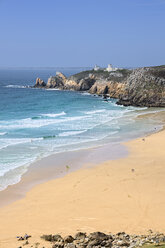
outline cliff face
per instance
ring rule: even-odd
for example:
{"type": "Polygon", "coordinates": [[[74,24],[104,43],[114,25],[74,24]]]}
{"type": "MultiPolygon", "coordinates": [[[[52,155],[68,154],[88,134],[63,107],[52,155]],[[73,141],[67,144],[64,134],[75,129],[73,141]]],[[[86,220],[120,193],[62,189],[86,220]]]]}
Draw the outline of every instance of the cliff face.
{"type": "Polygon", "coordinates": [[[106,81],[107,82],[103,81],[96,81],[91,88],[90,87],[89,93],[93,94],[104,95],[108,95],[112,98],[119,98],[122,93],[123,95],[123,93],[125,89],[125,84],[120,82],[106,81]]]}
{"type": "Polygon", "coordinates": [[[125,80],[130,73],[130,71],[128,70],[120,70],[116,72],[111,72],[111,73],[103,71],[104,70],[97,71],[92,70],[88,71],[84,71],[67,78],[61,73],[57,73],[57,75],[49,78],[47,84],[45,85],[38,84],[38,78],[34,87],[55,88],[62,90],[84,91],[88,91],[92,94],[96,94],[100,95],[105,94],[109,95],[110,97],[119,98],[119,95],[122,94],[125,87],[125,83],[124,78],[125,80]]]}
{"type": "Polygon", "coordinates": [[[125,89],[123,93],[124,94],[121,94],[117,103],[126,106],[130,105],[135,106],[159,107],[165,107],[165,66],[161,66],[163,67],[157,67],[143,68],[134,70],[128,78],[126,82],[125,89]]]}
{"type": "Polygon", "coordinates": [[[136,106],[161,107],[165,107],[165,66],[160,66],[156,67],[143,68],[132,70],[128,70],[124,69],[113,72],[108,72],[103,70],[95,71],[94,70],[84,71],[67,78],[61,73],[57,73],[57,75],[53,77],[49,78],[46,85],[42,80],[38,79],[36,81],[35,87],[52,88],[56,88],[62,90],[87,91],[92,94],[104,95],[108,95],[112,98],[117,98],[118,102],[116,103],[126,106],[131,105],[136,106]]]}

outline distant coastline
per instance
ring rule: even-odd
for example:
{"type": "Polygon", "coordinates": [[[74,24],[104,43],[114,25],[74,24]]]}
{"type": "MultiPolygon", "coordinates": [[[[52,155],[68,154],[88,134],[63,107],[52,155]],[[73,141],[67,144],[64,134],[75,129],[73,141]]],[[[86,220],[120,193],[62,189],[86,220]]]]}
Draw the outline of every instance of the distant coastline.
{"type": "Polygon", "coordinates": [[[146,67],[134,69],[127,69],[113,68],[110,64],[107,69],[96,66],[91,70],[83,71],[79,73],[73,75],[67,78],[65,75],[59,72],[54,76],[50,77],[46,83],[41,79],[37,77],[34,87],[39,88],[54,88],[62,90],[86,91],[92,94],[103,95],[104,98],[109,97],[113,98],[118,99],[117,104],[127,106],[150,107],[165,107],[165,67],[163,64],[162,66],[146,67]]]}

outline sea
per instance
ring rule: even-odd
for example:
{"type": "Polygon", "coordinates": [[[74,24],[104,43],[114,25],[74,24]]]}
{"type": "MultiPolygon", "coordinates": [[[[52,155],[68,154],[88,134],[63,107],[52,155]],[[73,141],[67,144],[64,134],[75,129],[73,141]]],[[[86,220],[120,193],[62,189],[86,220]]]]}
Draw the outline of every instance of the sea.
{"type": "Polygon", "coordinates": [[[85,92],[63,91],[50,89],[37,89],[26,86],[33,86],[38,76],[46,82],[49,77],[55,75],[58,70],[68,76],[87,69],[88,68],[0,68],[0,190],[4,190],[9,185],[15,184],[19,182],[23,174],[27,171],[30,164],[52,154],[99,146],[109,143],[122,142],[154,132],[161,127],[161,123],[151,118],[137,118],[139,116],[158,111],[158,109],[153,109],[130,107],[125,107],[117,105],[115,99],[109,99],[106,101],[101,97],[91,95],[85,92]]]}

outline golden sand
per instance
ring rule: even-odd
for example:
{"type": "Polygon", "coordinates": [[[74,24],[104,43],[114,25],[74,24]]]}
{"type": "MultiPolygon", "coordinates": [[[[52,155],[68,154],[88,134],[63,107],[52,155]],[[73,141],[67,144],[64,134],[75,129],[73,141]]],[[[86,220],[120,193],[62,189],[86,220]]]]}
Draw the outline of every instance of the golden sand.
{"type": "MultiPolygon", "coordinates": [[[[27,233],[33,236],[29,240],[30,244],[36,242],[43,243],[41,247],[45,244],[39,237],[43,234],[59,233],[64,235],[67,234],[73,234],[79,230],[89,232],[95,231],[112,232],[124,231],[130,233],[145,233],[148,229],[165,232],[165,130],[162,131],[144,138],[137,139],[126,144],[130,152],[129,156],[126,158],[105,162],[100,165],[70,173],[62,178],[50,181],[36,186],[26,194],[26,197],[0,209],[0,247],[19,247],[22,243],[16,240],[16,236],[27,233]]],[[[30,245],[25,246],[30,248],[30,245]]],[[[46,247],[49,247],[47,243],[46,247]]]]}

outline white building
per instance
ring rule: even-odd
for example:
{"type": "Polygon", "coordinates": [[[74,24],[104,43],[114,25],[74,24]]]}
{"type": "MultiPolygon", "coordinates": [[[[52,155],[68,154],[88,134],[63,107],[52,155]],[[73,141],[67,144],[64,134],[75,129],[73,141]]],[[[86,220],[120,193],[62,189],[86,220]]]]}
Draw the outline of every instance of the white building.
{"type": "Polygon", "coordinates": [[[105,70],[105,71],[112,72],[117,70],[119,68],[112,68],[114,67],[110,64],[108,64],[108,66],[105,70]]]}
{"type": "Polygon", "coordinates": [[[94,69],[96,71],[100,70],[100,68],[97,64],[96,66],[95,64],[94,69]]]}

